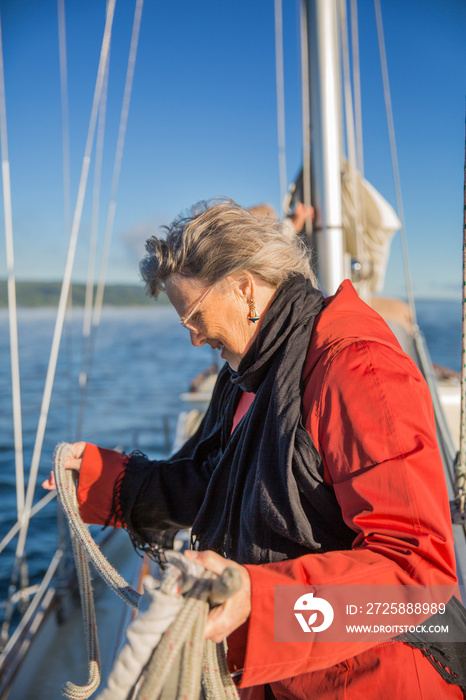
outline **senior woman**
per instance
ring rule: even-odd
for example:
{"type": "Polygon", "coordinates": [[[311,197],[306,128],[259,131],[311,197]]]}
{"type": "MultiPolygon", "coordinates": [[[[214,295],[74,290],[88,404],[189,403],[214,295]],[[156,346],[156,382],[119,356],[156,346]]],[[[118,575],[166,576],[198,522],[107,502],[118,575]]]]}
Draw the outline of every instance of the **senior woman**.
{"type": "Polygon", "coordinates": [[[228,636],[230,670],[243,670],[240,684],[244,698],[275,697],[281,699],[334,698],[462,698],[461,689],[447,683],[419,650],[395,640],[384,644],[345,642],[324,645],[274,642],[274,586],[296,584],[451,585],[456,582],[449,508],[428,390],[414,363],[406,356],[382,318],[360,300],[349,281],[344,282],[333,297],[324,300],[311,271],[306,250],[299,238],[283,230],[278,220],[256,217],[228,199],[198,206],[168,227],[166,238],[149,238],[140,271],[153,298],[165,290],[194,346],[218,348],[225,363],[220,371],[209,409],[195,435],[169,461],[151,461],[139,453],[126,456],[85,443],[76,443],[68,467],[80,470],[78,497],[85,521],[127,527],[136,546],[152,551],[169,546],[177,529],[192,527],[193,549],[185,554],[218,574],[229,564],[239,568],[243,583],[240,592],[210,614],[206,635],[217,642],[228,636]]]}

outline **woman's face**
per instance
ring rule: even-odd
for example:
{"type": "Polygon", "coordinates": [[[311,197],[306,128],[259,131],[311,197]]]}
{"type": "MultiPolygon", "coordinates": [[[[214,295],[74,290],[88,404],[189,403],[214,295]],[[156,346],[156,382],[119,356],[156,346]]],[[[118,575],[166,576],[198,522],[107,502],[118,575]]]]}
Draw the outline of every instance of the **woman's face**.
{"type": "Polygon", "coordinates": [[[233,275],[213,285],[211,289],[204,281],[175,274],[166,280],[165,287],[169,300],[183,321],[194,308],[196,309],[188,321],[199,333],[186,329],[190,334],[191,341],[194,346],[200,346],[207,344],[212,348],[220,350],[222,358],[226,360],[234,370],[237,370],[240,362],[251,345],[261,323],[248,322],[248,314],[250,307],[248,301],[251,297],[251,289],[246,277],[233,275]],[[205,298],[201,298],[208,291],[205,298]]]}

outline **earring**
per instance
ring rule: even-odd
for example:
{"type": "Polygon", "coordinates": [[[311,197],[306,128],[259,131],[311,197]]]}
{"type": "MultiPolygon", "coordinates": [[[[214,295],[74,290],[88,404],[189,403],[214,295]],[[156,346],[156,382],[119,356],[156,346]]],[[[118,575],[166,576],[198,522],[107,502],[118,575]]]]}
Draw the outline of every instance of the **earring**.
{"type": "Polygon", "coordinates": [[[249,300],[250,307],[248,315],[248,320],[254,323],[258,321],[260,318],[260,314],[257,313],[253,299],[249,300]]]}

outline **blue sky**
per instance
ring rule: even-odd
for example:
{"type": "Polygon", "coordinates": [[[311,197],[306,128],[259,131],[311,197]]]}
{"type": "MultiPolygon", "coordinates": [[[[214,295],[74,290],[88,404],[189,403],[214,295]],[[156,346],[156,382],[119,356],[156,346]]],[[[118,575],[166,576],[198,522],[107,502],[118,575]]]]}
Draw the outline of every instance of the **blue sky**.
{"type": "MultiPolygon", "coordinates": [[[[245,206],[267,201],[280,208],[277,146],[273,0],[237,0],[233,3],[209,0],[145,1],[120,184],[108,280],[138,283],[138,265],[143,240],[198,200],[226,194],[245,206]]],[[[461,288],[465,91],[466,81],[466,3],[461,0],[382,0],[382,5],[403,198],[414,289],[419,297],[460,298],[461,288]]],[[[56,0],[0,0],[2,26],[15,249],[15,266],[17,279],[60,279],[64,268],[67,240],[64,219],[57,9],[56,0]]],[[[104,24],[105,0],[66,0],[71,166],[71,203],[75,205],[104,24]]],[[[365,175],[391,203],[395,203],[372,0],[359,0],[365,175]]],[[[117,0],[112,44],[108,112],[100,223],[103,236],[135,0],[117,0]]],[[[301,126],[298,6],[296,0],[283,0],[287,160],[288,179],[291,183],[301,164],[301,126]]],[[[85,280],[93,182],[91,169],[74,270],[75,281],[85,280]]],[[[387,275],[386,294],[404,295],[398,233],[387,275]]],[[[0,256],[0,277],[6,277],[4,255],[0,256]]]]}

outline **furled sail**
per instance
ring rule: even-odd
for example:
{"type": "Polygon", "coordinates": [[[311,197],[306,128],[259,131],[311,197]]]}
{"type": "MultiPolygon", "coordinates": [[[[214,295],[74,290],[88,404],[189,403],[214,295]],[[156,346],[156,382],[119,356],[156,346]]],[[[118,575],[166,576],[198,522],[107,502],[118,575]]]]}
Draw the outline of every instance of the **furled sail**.
{"type": "Polygon", "coordinates": [[[362,264],[364,269],[362,275],[367,281],[371,292],[380,292],[383,287],[392,239],[395,232],[401,228],[401,223],[393,208],[377,190],[357,171],[346,162],[343,167],[342,180],[342,217],[346,251],[353,259],[358,261],[362,264]]]}

